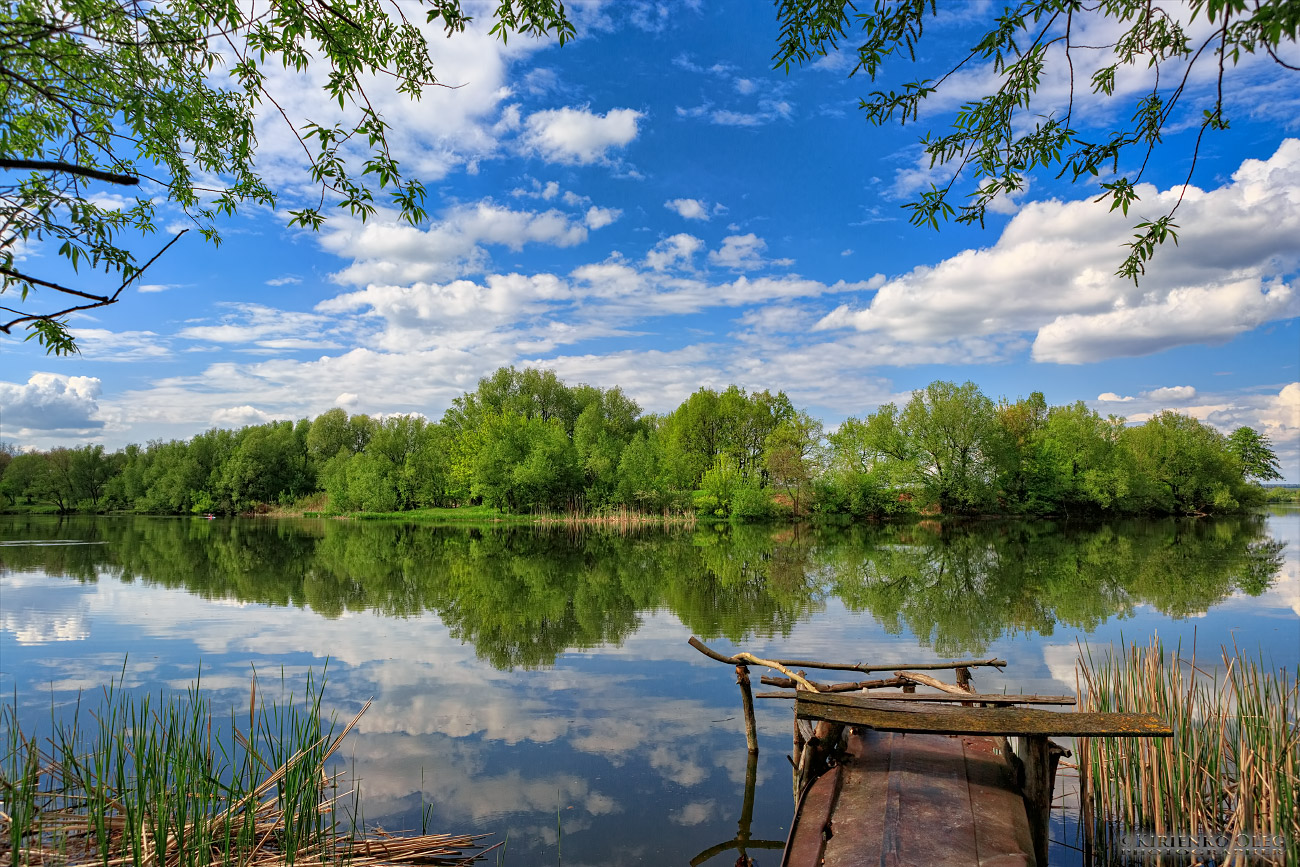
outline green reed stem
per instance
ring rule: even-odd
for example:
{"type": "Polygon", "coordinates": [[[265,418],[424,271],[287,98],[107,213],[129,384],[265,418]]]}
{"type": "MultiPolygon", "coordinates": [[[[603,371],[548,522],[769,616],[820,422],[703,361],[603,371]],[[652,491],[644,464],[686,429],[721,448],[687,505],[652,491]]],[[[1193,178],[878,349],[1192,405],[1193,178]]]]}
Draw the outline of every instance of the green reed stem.
{"type": "MultiPolygon", "coordinates": [[[[1210,675],[1198,667],[1194,648],[1190,659],[1184,659],[1178,646],[1169,654],[1157,637],[1149,647],[1129,645],[1095,660],[1089,648],[1081,652],[1080,669],[1084,686],[1079,702],[1082,710],[1155,713],[1174,730],[1172,739],[1080,739],[1078,745],[1080,776],[1090,821],[1086,830],[1103,852],[1113,849],[1117,835],[1136,833],[1225,836],[1233,841],[1246,837],[1283,839],[1285,851],[1269,854],[1251,853],[1252,863],[1300,864],[1300,810],[1297,806],[1300,775],[1300,669],[1271,671],[1261,659],[1248,659],[1235,647],[1222,649],[1222,669],[1210,675]]],[[[1229,849],[1226,863],[1244,863],[1247,853],[1229,849]]]]}

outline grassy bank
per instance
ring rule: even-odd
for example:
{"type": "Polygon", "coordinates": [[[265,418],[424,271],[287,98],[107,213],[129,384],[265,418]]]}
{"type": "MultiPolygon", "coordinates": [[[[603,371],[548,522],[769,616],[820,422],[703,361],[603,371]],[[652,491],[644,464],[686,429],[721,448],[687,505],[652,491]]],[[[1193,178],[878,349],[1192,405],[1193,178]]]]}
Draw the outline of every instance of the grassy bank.
{"type": "Polygon", "coordinates": [[[464,835],[393,836],[363,833],[355,824],[356,795],[342,789],[339,775],[329,773],[331,758],[366,708],[339,731],[321,716],[321,691],[311,679],[300,702],[273,703],[261,699],[254,680],[246,715],[232,713],[223,725],[196,683],[185,694],[136,697],[111,684],[93,713],[79,704],[68,723],[57,724],[46,737],[29,736],[20,728],[15,703],[0,710],[4,754],[0,764],[0,861],[15,865],[132,865],[136,867],[206,867],[210,865],[355,865],[462,862],[478,840],[464,835]]]}
{"type": "Polygon", "coordinates": [[[1222,669],[1212,677],[1197,665],[1195,651],[1186,659],[1177,648],[1170,655],[1157,639],[1148,647],[1130,646],[1094,659],[1089,650],[1082,660],[1081,711],[1153,712],[1174,729],[1174,736],[1166,739],[1079,739],[1078,751],[1086,829],[1103,855],[1115,853],[1120,837],[1136,833],[1224,837],[1232,842],[1220,863],[1300,864],[1300,669],[1273,671],[1234,648],[1221,650],[1222,669]],[[1285,839],[1285,851],[1246,853],[1237,844],[1255,838],[1285,839]]]}

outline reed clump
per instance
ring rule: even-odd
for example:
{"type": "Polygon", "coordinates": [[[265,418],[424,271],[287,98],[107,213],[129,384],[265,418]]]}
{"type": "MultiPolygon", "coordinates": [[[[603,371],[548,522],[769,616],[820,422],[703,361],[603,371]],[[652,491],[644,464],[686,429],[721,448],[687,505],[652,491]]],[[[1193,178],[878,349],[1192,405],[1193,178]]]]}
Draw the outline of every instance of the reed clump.
{"type": "Polygon", "coordinates": [[[1236,648],[1221,648],[1222,668],[1210,674],[1197,664],[1195,650],[1185,659],[1179,646],[1169,655],[1157,637],[1149,646],[1130,645],[1094,660],[1090,649],[1080,654],[1080,708],[1087,711],[1155,713],[1174,730],[1171,739],[1079,739],[1078,751],[1085,833],[1102,858],[1122,860],[1132,852],[1134,835],[1217,841],[1210,846],[1218,864],[1300,864],[1300,669],[1272,671],[1261,662],[1244,657],[1236,648]]]}
{"type": "Polygon", "coordinates": [[[214,718],[209,701],[196,683],[183,694],[138,697],[111,683],[95,713],[84,714],[80,701],[67,722],[55,722],[47,739],[26,736],[19,724],[16,701],[0,709],[4,754],[0,766],[0,862],[20,867],[209,867],[258,867],[435,863],[464,863],[478,845],[478,836],[448,834],[397,836],[357,829],[356,793],[341,791],[340,774],[329,772],[330,760],[370,703],[340,730],[321,718],[321,688],[310,676],[302,702],[262,701],[254,678],[246,719],[234,711],[224,725],[214,718]]]}

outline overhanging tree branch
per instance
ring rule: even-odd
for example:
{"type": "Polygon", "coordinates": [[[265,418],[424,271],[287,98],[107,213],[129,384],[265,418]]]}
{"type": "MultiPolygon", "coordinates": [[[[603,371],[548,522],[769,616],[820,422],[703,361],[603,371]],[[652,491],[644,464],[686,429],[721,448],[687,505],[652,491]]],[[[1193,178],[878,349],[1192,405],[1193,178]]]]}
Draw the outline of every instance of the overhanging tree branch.
{"type": "MultiPolygon", "coordinates": [[[[66,293],[93,300],[94,303],[71,306],[56,312],[41,314],[25,314],[4,324],[0,324],[0,332],[7,334],[11,333],[14,326],[26,323],[37,322],[57,323],[59,319],[71,313],[103,307],[116,303],[124,289],[134,282],[160,257],[189,230],[184,228],[177,234],[140,268],[132,271],[122,282],[111,295],[95,295],[22,275],[10,269],[0,267],[0,272],[19,279],[40,284],[66,293]]],[[[22,312],[8,307],[1,308],[16,313],[22,312]]]]}

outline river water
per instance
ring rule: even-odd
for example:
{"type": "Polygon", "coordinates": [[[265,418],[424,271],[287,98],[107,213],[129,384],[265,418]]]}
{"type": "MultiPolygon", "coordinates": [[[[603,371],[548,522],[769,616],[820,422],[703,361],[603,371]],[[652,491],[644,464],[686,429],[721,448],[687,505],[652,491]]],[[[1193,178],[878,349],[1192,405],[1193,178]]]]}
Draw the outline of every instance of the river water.
{"type": "MultiPolygon", "coordinates": [[[[734,672],[687,646],[692,634],[724,653],[897,664],[995,656],[1009,661],[1006,670],[978,669],[977,690],[1073,694],[1078,651],[1159,638],[1211,660],[1232,642],[1276,667],[1300,664],[1300,511],[1276,510],[1239,518],[1115,522],[1097,525],[1003,522],[811,529],[718,527],[626,533],[526,528],[448,528],[381,522],[0,516],[0,695],[16,698],[25,729],[38,730],[78,700],[92,706],[102,686],[119,677],[134,690],[185,689],[199,674],[217,709],[245,707],[254,670],[261,690],[301,692],[307,673],[327,670],[325,704],[345,719],[375,699],[342,751],[349,773],[359,780],[364,822],[391,830],[486,832],[505,844],[505,865],[657,865],[734,864],[734,841],[746,817],[750,841],[784,841],[791,815],[790,702],[759,700],[760,756],[750,769],[734,672]],[[746,801],[746,776],[757,779],[752,803],[746,801]]],[[[1054,823],[1053,864],[1079,864],[1076,825],[1068,809],[1054,823]]],[[[750,855],[766,867],[780,856],[751,842],[750,855]]]]}

